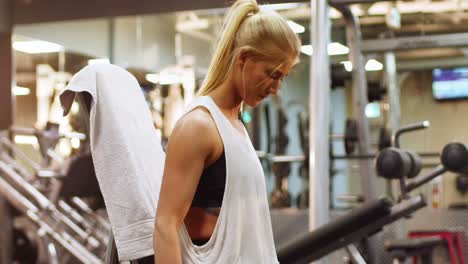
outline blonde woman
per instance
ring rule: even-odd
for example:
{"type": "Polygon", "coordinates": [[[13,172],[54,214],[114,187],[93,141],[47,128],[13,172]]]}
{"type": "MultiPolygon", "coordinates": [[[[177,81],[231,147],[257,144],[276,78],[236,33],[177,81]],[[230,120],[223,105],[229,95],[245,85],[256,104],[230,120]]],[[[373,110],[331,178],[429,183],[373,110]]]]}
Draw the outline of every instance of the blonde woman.
{"type": "MultiPolygon", "coordinates": [[[[242,103],[254,107],[271,94],[277,94],[282,80],[289,72],[292,66],[297,63],[300,52],[300,42],[297,36],[288,26],[287,21],[275,12],[260,10],[256,0],[238,0],[231,7],[227,14],[219,41],[210,65],[207,76],[196,98],[176,124],[169,140],[162,184],[156,215],[154,237],[155,263],[160,264],[222,263],[220,264],[241,263],[269,264],[278,263],[274,244],[265,184],[262,167],[243,125],[238,118],[242,103]]],[[[153,263],[153,256],[142,260],[138,263],[153,263]]]]}

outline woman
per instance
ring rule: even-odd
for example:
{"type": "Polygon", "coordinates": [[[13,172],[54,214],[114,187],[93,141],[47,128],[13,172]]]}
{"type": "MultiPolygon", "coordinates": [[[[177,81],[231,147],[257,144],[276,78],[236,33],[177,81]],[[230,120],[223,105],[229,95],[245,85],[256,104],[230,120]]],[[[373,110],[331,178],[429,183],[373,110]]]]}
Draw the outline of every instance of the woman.
{"type": "Polygon", "coordinates": [[[282,80],[289,72],[292,66],[297,63],[300,52],[300,42],[297,36],[289,27],[285,19],[275,12],[260,10],[255,0],[237,0],[228,11],[221,36],[210,65],[206,79],[200,90],[199,96],[186,110],[184,115],[177,123],[169,139],[162,185],[156,215],[154,238],[155,264],[204,263],[278,263],[277,259],[273,239],[263,171],[261,166],[243,125],[238,118],[242,103],[254,107],[271,94],[277,94],[282,80]]]}

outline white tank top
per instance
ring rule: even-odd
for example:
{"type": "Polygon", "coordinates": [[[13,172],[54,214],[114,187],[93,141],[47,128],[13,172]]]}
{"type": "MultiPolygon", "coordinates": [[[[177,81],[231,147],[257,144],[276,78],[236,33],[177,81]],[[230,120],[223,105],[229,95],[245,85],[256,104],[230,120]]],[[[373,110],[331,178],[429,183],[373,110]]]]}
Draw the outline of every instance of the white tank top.
{"type": "Polygon", "coordinates": [[[215,122],[223,142],[226,160],[226,185],[220,213],[213,233],[209,241],[201,246],[194,245],[191,240],[184,224],[180,229],[179,234],[183,264],[273,264],[278,263],[273,237],[263,169],[245,128],[242,133],[234,127],[209,96],[203,96],[195,99],[186,109],[185,114],[200,106],[205,107],[209,111],[215,122]]]}

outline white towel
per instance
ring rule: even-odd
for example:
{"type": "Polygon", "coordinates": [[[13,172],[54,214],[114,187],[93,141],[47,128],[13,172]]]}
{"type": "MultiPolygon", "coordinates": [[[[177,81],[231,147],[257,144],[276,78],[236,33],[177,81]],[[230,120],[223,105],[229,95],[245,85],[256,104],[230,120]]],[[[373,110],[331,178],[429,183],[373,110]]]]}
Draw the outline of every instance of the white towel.
{"type": "Polygon", "coordinates": [[[156,133],[148,106],[138,83],[130,73],[114,65],[106,64],[99,64],[85,67],[75,75],[61,93],[60,100],[66,116],[75,98],[75,93],[87,92],[93,97],[90,112],[90,138],[91,148],[96,174],[104,199],[115,239],[120,262],[141,258],[153,254],[153,240],[154,220],[162,179],[165,157],[160,138],[156,133]]]}

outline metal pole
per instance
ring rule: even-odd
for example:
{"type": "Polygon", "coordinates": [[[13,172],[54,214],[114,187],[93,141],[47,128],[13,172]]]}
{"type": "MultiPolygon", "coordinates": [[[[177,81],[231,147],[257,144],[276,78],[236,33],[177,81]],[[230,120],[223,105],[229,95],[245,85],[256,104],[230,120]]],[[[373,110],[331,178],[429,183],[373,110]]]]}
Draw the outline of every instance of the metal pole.
{"type": "Polygon", "coordinates": [[[111,64],[115,63],[115,19],[114,17],[110,17],[108,20],[108,57],[111,64]]]}
{"type": "Polygon", "coordinates": [[[0,110],[0,130],[8,129],[13,124],[13,110],[12,83],[13,79],[12,44],[12,20],[11,16],[12,12],[11,0],[0,0],[0,70],[0,110]]]}
{"type": "MultiPolygon", "coordinates": [[[[364,58],[362,52],[362,39],[359,21],[357,17],[352,12],[349,6],[343,5],[336,5],[335,7],[341,12],[345,21],[347,42],[350,50],[349,56],[353,66],[352,76],[353,78],[352,94],[353,98],[353,112],[354,116],[358,122],[358,154],[365,154],[370,153],[371,148],[370,139],[370,131],[368,121],[365,113],[365,109],[368,103],[367,94],[367,84],[364,58]]],[[[365,201],[370,201],[376,199],[376,181],[374,173],[373,165],[371,160],[360,160],[360,169],[361,191],[365,201]]],[[[379,263],[378,259],[379,251],[378,246],[382,245],[381,237],[377,234],[367,240],[366,246],[368,250],[368,256],[370,263],[379,263]]]]}
{"type": "Polygon", "coordinates": [[[400,94],[397,75],[395,54],[392,52],[385,52],[385,72],[387,81],[388,91],[388,98],[390,118],[389,127],[391,131],[392,136],[400,126],[401,113],[400,108],[400,94]]]}
{"type": "MultiPolygon", "coordinates": [[[[397,73],[396,68],[396,60],[394,52],[385,52],[385,71],[388,89],[388,94],[389,114],[389,118],[387,126],[390,130],[392,136],[396,132],[400,125],[401,114],[400,113],[400,93],[399,89],[397,73]]],[[[398,193],[399,187],[397,182],[389,180],[387,180],[386,185],[387,193],[390,197],[394,198],[396,193],[398,193]]],[[[402,227],[398,228],[401,229],[402,227]]]]}
{"type": "MultiPolygon", "coordinates": [[[[364,59],[361,50],[361,33],[358,18],[353,14],[348,6],[335,6],[342,13],[346,23],[346,27],[347,43],[350,49],[350,54],[349,56],[353,66],[353,111],[354,116],[358,121],[358,154],[366,154],[371,152],[370,141],[370,134],[368,121],[365,112],[366,105],[368,104],[367,93],[367,84],[364,59]]],[[[363,195],[365,196],[366,200],[370,200],[376,198],[375,189],[375,180],[373,167],[371,161],[363,160],[360,163],[361,185],[363,195]]]]}
{"type": "MultiPolygon", "coordinates": [[[[312,45],[315,51],[311,57],[310,65],[311,69],[309,108],[310,113],[309,134],[310,143],[309,148],[310,158],[309,162],[310,170],[309,188],[310,192],[309,199],[309,229],[314,230],[328,221],[329,217],[329,161],[329,134],[330,112],[330,84],[329,59],[327,51],[327,47],[330,37],[330,29],[329,8],[326,0],[311,0],[311,35],[312,45]]],[[[325,263],[327,260],[323,260],[315,263],[325,263]]]]}
{"type": "MultiPolygon", "coordinates": [[[[0,130],[8,129],[13,124],[13,108],[14,104],[12,94],[13,68],[12,55],[12,18],[11,14],[13,13],[11,0],[0,0],[0,83],[0,130]]],[[[0,233],[0,263],[12,263],[13,257],[13,218],[10,204],[6,200],[4,197],[0,197],[0,225],[2,230],[0,233]]]]}

